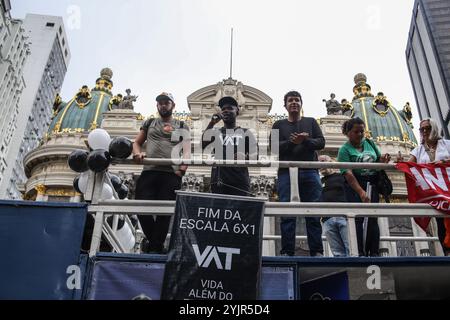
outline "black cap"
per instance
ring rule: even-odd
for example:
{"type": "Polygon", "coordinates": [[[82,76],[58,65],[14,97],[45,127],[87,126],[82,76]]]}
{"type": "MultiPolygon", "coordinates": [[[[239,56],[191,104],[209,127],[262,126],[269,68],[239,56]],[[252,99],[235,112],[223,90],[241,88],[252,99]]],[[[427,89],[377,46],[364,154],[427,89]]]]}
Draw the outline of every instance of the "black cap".
{"type": "Polygon", "coordinates": [[[233,97],[227,96],[220,99],[218,104],[221,108],[226,104],[227,104],[238,107],[238,103],[233,97]]]}

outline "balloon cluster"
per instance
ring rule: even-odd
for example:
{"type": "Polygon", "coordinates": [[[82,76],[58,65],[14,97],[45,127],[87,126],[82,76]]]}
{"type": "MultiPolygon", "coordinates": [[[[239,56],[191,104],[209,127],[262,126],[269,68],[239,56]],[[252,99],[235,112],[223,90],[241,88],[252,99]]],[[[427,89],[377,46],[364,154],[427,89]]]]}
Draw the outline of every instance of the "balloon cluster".
{"type": "MultiPolygon", "coordinates": [[[[90,170],[97,173],[106,171],[110,164],[112,158],[127,159],[132,152],[132,142],[128,139],[124,137],[117,137],[111,140],[110,136],[106,130],[102,129],[95,129],[88,134],[88,142],[91,152],[79,149],[75,150],[69,155],[68,164],[73,171],[82,173],[74,179],[73,186],[76,191],[84,194],[87,190],[88,179],[90,170]]],[[[121,179],[115,175],[107,174],[119,198],[123,199],[127,197],[128,189],[121,179]]],[[[104,183],[102,190],[101,199],[109,199],[113,198],[114,193],[110,184],[104,183]]]]}

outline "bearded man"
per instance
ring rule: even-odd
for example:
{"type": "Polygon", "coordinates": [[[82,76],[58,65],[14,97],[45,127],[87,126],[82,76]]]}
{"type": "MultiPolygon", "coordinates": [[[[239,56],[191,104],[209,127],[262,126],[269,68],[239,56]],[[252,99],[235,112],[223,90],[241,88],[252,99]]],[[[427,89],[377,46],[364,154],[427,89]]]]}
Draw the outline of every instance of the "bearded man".
{"type": "MultiPolygon", "coordinates": [[[[187,131],[190,129],[183,122],[173,118],[172,114],[175,107],[175,102],[172,94],[164,92],[156,96],[157,108],[160,118],[150,118],[144,122],[133,144],[133,159],[138,164],[142,164],[144,158],[156,158],[169,159],[173,157],[172,151],[178,145],[179,141],[172,141],[172,132],[182,129],[187,131]],[[145,141],[147,142],[145,152],[141,149],[145,141]]],[[[144,200],[176,200],[175,190],[179,190],[181,187],[182,178],[188,167],[184,165],[144,165],[143,170],[137,181],[135,195],[135,199],[144,200]]],[[[164,243],[167,235],[171,217],[167,216],[140,215],[139,219],[141,226],[146,237],[149,242],[147,253],[154,253],[159,254],[164,253],[164,243]]]]}

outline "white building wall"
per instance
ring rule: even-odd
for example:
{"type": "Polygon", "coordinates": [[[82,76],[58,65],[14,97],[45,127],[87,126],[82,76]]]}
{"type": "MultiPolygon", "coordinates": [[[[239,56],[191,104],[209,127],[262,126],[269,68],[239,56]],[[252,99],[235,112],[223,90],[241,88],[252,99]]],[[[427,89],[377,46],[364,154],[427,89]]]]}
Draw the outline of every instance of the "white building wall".
{"type": "Polygon", "coordinates": [[[11,19],[9,12],[4,10],[3,6],[4,2],[0,2],[0,185],[4,183],[6,179],[6,171],[10,168],[7,158],[8,154],[12,147],[12,140],[18,125],[19,113],[19,101],[23,90],[25,86],[23,75],[23,70],[27,55],[28,50],[22,22],[18,20],[11,19]]]}
{"type": "Polygon", "coordinates": [[[17,122],[16,128],[6,160],[8,167],[5,171],[4,179],[0,184],[0,198],[15,199],[21,199],[19,187],[26,179],[23,167],[23,157],[30,151],[36,148],[47,130],[53,112],[52,108],[55,95],[59,93],[65,76],[70,58],[70,52],[62,18],[51,16],[28,14],[23,21],[23,27],[30,45],[31,53],[24,67],[23,75],[27,85],[20,98],[19,110],[20,116],[17,122]]]}

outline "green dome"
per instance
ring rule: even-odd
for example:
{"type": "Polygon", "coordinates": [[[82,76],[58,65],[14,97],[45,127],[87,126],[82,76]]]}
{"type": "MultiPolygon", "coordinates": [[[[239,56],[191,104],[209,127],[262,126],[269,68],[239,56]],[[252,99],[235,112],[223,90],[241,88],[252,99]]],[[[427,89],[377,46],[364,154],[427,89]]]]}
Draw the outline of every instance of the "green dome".
{"type": "Polygon", "coordinates": [[[411,112],[408,102],[402,111],[395,109],[381,91],[374,97],[371,92],[371,87],[366,82],[366,77],[362,74],[355,75],[355,86],[353,90],[355,94],[351,104],[344,100],[342,104],[344,113],[352,117],[359,117],[366,123],[366,137],[370,137],[376,141],[399,141],[411,144],[413,146],[417,146],[417,140],[412,130],[413,128],[411,121],[411,112]]]}
{"type": "Polygon", "coordinates": [[[66,132],[86,132],[100,127],[103,117],[103,113],[110,110],[110,102],[113,97],[111,92],[112,84],[111,78],[112,72],[108,69],[103,69],[100,77],[96,82],[96,86],[91,90],[86,86],[82,87],[72,100],[66,103],[62,102],[59,97],[55,100],[54,109],[54,116],[48,130],[48,134],[54,134],[66,132]]]}

